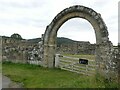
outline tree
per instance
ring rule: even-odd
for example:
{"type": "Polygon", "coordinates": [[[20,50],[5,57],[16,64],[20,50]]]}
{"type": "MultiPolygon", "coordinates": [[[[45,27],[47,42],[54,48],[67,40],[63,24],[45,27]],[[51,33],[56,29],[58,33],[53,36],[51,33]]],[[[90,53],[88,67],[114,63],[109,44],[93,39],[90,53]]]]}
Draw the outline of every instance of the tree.
{"type": "Polygon", "coordinates": [[[20,35],[16,33],[15,33],[11,35],[11,39],[12,38],[20,40],[22,39],[21,35],[20,35]]]}

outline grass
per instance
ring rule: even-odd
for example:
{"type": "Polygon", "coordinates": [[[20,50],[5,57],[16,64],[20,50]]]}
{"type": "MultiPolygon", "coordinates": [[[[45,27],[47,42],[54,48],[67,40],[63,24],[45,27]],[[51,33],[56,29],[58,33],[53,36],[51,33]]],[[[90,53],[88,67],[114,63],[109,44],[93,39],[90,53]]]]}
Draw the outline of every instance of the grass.
{"type": "Polygon", "coordinates": [[[0,75],[2,72],[2,62],[0,62],[0,75]]]}
{"type": "MultiPolygon", "coordinates": [[[[98,80],[97,82],[94,76],[87,76],[74,73],[67,71],[66,71],[59,69],[52,69],[44,68],[40,66],[35,65],[23,64],[16,64],[8,62],[4,62],[3,64],[2,71],[3,69],[3,74],[11,78],[11,80],[18,82],[22,82],[23,83],[25,88],[104,88],[106,87],[104,83],[98,80]]],[[[113,88],[117,87],[116,82],[115,84],[111,84],[111,86],[108,86],[113,88]]]]}

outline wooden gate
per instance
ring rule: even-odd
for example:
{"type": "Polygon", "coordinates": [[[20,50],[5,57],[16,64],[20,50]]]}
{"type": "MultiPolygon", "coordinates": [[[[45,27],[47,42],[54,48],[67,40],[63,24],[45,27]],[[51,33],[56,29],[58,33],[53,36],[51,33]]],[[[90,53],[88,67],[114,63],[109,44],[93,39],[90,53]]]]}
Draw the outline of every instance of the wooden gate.
{"type": "Polygon", "coordinates": [[[56,54],[55,61],[55,67],[58,67],[64,70],[69,70],[67,71],[75,72],[81,74],[90,75],[94,75],[95,73],[96,63],[95,65],[95,60],[88,60],[84,58],[77,58],[73,57],[65,56],[58,54],[56,54]]]}

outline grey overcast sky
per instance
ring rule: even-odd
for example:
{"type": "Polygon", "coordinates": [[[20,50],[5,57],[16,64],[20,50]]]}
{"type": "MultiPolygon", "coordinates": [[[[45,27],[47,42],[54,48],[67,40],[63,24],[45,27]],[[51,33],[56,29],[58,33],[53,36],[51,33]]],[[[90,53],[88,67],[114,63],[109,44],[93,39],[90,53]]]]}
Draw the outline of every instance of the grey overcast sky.
{"type": "MultiPolygon", "coordinates": [[[[19,33],[23,38],[28,39],[41,37],[41,33],[42,35],[45,31],[46,27],[58,13],[64,9],[74,5],[82,5],[93,9],[97,12],[101,14],[102,17],[108,28],[109,36],[111,42],[115,45],[117,45],[118,41],[118,1],[120,0],[0,0],[0,35],[10,36],[11,35],[14,33],[19,33]]],[[[73,18],[75,19],[71,19],[62,25],[58,32],[58,36],[61,37],[66,37],[70,38],[74,40],[81,41],[90,41],[91,43],[95,43],[95,34],[93,29],[89,22],[85,20],[78,18],[73,18]]]]}

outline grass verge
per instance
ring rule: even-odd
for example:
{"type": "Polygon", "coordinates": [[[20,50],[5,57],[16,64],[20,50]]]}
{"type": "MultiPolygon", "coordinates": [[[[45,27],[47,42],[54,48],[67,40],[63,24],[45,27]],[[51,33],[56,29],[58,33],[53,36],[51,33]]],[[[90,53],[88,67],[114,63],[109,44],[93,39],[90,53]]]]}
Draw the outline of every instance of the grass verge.
{"type": "MultiPolygon", "coordinates": [[[[103,82],[99,82],[98,80],[96,83],[96,80],[94,76],[87,76],[74,73],[67,71],[66,71],[59,69],[52,69],[44,68],[40,66],[25,64],[16,64],[8,62],[4,62],[3,65],[2,70],[3,68],[3,74],[7,76],[13,80],[13,81],[23,83],[25,88],[105,88],[105,86],[103,82]]],[[[116,88],[117,86],[116,84],[112,84],[111,88],[116,88]]]]}

